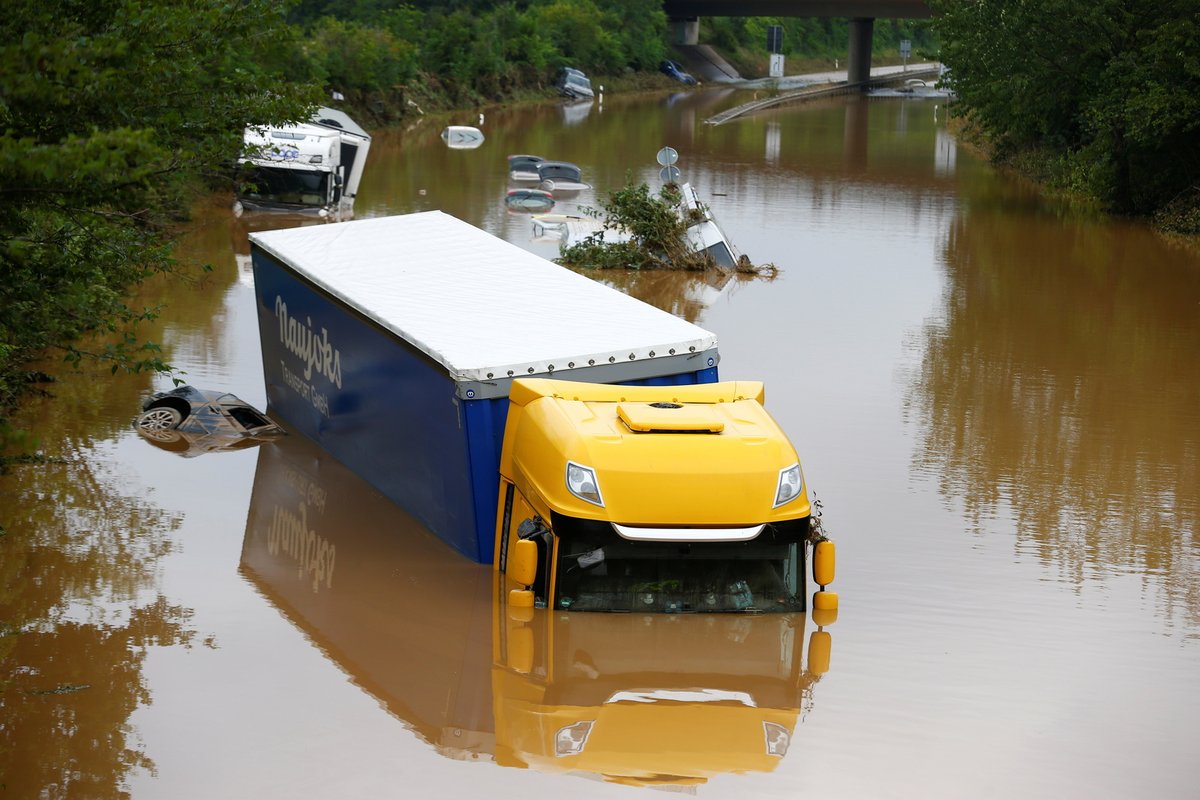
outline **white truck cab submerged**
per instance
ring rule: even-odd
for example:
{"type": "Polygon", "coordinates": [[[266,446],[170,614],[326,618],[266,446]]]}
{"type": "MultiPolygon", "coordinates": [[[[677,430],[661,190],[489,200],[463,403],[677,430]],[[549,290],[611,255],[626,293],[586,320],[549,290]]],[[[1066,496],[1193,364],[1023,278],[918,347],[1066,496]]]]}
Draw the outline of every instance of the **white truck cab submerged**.
{"type": "Polygon", "coordinates": [[[353,206],[370,146],[371,136],[342,111],[321,106],[309,122],[283,127],[252,127],[245,130],[243,164],[247,168],[234,210],[239,215],[244,211],[281,211],[293,213],[310,213],[335,219],[352,218],[353,206]]]}

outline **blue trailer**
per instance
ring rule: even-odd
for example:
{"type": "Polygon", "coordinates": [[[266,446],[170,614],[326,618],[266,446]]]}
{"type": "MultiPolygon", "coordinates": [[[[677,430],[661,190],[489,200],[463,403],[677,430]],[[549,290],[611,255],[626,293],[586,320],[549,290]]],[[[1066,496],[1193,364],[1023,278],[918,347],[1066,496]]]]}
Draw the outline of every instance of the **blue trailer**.
{"type": "Polygon", "coordinates": [[[429,212],[254,233],[250,238],[268,410],[313,440],[457,550],[480,563],[492,562],[497,520],[498,470],[512,379],[534,377],[628,385],[678,385],[716,382],[719,357],[715,334],[537,256],[443,212],[429,212]]]}

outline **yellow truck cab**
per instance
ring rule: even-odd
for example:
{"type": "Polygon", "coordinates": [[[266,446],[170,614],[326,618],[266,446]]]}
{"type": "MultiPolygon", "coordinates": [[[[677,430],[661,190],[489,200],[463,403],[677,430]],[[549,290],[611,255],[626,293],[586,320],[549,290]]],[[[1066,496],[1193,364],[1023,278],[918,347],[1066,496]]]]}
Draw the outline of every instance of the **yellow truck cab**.
{"type": "MultiPolygon", "coordinates": [[[[795,448],[763,406],[763,384],[749,380],[684,386],[624,386],[544,379],[514,380],[501,454],[495,568],[504,575],[509,604],[577,611],[644,612],[788,612],[805,610],[806,545],[810,543],[812,508],[795,448]]],[[[817,584],[832,582],[831,542],[819,552],[817,584]]]]}

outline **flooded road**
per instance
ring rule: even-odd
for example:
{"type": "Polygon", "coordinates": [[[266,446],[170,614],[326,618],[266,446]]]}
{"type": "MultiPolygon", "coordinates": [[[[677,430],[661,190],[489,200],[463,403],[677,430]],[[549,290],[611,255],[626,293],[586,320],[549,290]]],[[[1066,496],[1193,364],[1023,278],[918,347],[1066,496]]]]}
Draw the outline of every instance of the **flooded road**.
{"type": "MultiPolygon", "coordinates": [[[[141,376],[80,375],[64,381],[20,420],[41,438],[47,458],[2,478],[0,797],[267,798],[627,796],[654,786],[711,798],[1195,797],[1193,754],[1200,727],[1200,257],[1131,224],[1094,217],[998,174],[957,145],[931,101],[846,99],[788,108],[713,128],[702,120],[749,97],[717,88],[689,94],[606,98],[602,105],[487,111],[481,148],[452,151],[439,139],[442,121],[377,135],[355,211],[360,218],[438,208],[549,258],[557,245],[534,239],[529,217],[505,211],[505,155],[524,151],[578,163],[594,188],[560,200],[555,212],[572,212],[632,177],[658,185],[657,149],[676,147],[680,166],[742,253],[780,268],[775,279],[707,280],[683,274],[602,274],[594,277],[717,333],[723,378],[764,380],[767,406],[795,443],[839,553],[837,622],[797,616],[494,615],[491,569],[467,562],[300,435],[248,450],[188,457],[150,445],[130,428],[142,394],[170,383],[141,376]]],[[[196,282],[148,286],[144,302],[168,304],[151,336],[196,387],[225,389],[262,408],[265,400],[246,233],[262,220],[234,221],[224,198],[200,207],[181,254],[215,268],[196,282]]]]}

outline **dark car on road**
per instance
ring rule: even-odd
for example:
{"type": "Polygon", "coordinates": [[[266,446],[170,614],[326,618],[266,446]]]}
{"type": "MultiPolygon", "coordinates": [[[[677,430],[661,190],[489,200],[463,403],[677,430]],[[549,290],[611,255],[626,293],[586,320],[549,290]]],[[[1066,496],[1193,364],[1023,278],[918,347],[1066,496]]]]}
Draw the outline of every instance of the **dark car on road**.
{"type": "Polygon", "coordinates": [[[679,63],[672,60],[663,60],[659,66],[660,71],[672,78],[687,85],[695,85],[699,82],[687,72],[679,63]]]}

